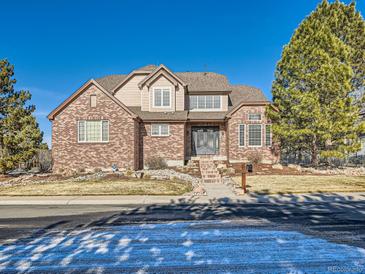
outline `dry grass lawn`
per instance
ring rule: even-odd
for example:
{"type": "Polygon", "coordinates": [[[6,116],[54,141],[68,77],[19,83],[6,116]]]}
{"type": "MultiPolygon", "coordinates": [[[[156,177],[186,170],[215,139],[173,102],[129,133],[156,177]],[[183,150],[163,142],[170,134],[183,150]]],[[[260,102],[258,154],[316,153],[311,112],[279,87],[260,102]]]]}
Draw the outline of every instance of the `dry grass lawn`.
{"type": "Polygon", "coordinates": [[[192,185],[186,182],[172,181],[144,180],[139,180],[134,180],[93,181],[75,182],[55,182],[8,186],[0,187],[0,195],[9,196],[57,196],[90,195],[180,195],[192,190],[192,185]]]}
{"type": "MultiPolygon", "coordinates": [[[[365,192],[365,177],[337,176],[322,176],[300,175],[265,175],[261,176],[257,175],[258,176],[247,176],[247,188],[250,192],[271,194],[284,193],[299,193],[322,192],[365,192]]],[[[234,177],[234,181],[239,185],[241,185],[241,177],[234,177]]]]}

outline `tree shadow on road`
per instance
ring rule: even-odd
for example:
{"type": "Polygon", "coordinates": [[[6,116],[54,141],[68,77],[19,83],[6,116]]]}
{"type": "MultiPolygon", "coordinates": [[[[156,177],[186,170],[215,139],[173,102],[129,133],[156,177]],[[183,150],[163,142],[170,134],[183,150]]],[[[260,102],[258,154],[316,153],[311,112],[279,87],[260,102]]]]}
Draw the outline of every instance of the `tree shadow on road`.
{"type": "MultiPolygon", "coordinates": [[[[198,262],[209,266],[209,261],[202,257],[198,260],[191,260],[196,252],[191,246],[194,242],[187,234],[174,236],[161,234],[157,229],[159,225],[165,225],[169,228],[166,233],[176,233],[173,229],[177,226],[192,222],[208,221],[212,224],[218,224],[216,231],[225,226],[224,222],[229,221],[233,230],[238,232],[253,229],[257,231],[273,231],[273,235],[278,235],[277,244],[286,243],[280,239],[281,232],[295,233],[290,237],[300,237],[306,235],[313,239],[323,239],[329,242],[345,244],[349,246],[365,248],[365,203],[361,201],[354,201],[354,196],[329,193],[304,194],[299,202],[297,195],[289,194],[270,196],[262,196],[255,194],[261,203],[250,203],[245,200],[227,198],[215,199],[210,200],[206,203],[197,203],[197,198],[171,200],[169,204],[159,204],[127,208],[122,206],[120,211],[98,214],[89,213],[90,217],[80,216],[80,221],[72,226],[64,226],[70,223],[70,218],[74,220],[79,216],[58,216],[46,226],[8,245],[0,247],[0,270],[29,271],[33,267],[57,270],[57,266],[65,269],[79,265],[84,270],[97,271],[98,266],[93,264],[79,264],[88,258],[94,258],[95,262],[101,260],[111,269],[116,265],[120,267],[128,267],[129,271],[149,270],[143,268],[154,266],[158,267],[167,258],[160,255],[163,250],[152,237],[158,237],[176,238],[182,248],[188,248],[183,252],[185,263],[190,257],[191,265],[198,262]],[[147,242],[151,243],[150,249],[141,254],[132,251],[147,242]]],[[[281,263],[286,270],[292,270],[292,266],[281,263]]],[[[190,268],[181,268],[185,271],[190,268]]],[[[211,270],[215,269],[213,264],[211,270]]]]}

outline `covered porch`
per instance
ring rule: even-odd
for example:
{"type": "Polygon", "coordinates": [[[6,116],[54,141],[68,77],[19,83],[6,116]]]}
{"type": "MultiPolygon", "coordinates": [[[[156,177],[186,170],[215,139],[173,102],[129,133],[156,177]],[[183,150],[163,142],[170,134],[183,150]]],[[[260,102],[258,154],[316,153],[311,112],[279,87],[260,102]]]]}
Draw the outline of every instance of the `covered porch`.
{"type": "Polygon", "coordinates": [[[218,160],[227,160],[226,147],[226,126],[224,121],[220,122],[191,122],[187,123],[186,128],[186,160],[196,160],[202,157],[210,157],[214,158],[218,160]]]}

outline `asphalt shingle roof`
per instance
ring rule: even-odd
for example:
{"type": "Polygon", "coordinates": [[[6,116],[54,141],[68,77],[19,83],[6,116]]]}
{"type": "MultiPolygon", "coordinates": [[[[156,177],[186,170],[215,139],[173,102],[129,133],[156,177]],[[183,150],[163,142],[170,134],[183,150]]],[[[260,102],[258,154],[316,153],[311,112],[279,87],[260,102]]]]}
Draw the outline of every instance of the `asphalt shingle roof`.
{"type": "Polygon", "coordinates": [[[152,71],[156,69],[158,67],[155,65],[149,64],[151,65],[147,65],[139,68],[136,70],[143,71],[152,71]]]}
{"type": "Polygon", "coordinates": [[[105,89],[110,92],[112,91],[114,87],[115,87],[124,80],[127,76],[128,75],[123,74],[120,74],[116,75],[111,75],[103,77],[102,77],[95,80],[105,89]]]}
{"type": "Polygon", "coordinates": [[[164,112],[157,112],[141,111],[141,107],[128,107],[129,109],[137,115],[143,120],[186,120],[187,118],[187,111],[164,112]]]}
{"type": "Polygon", "coordinates": [[[226,77],[226,76],[220,74],[209,72],[177,72],[176,75],[178,77],[188,85],[188,91],[230,91],[231,87],[226,77]]]}
{"type": "MultiPolygon", "coordinates": [[[[205,92],[230,91],[229,96],[229,107],[228,112],[233,108],[243,102],[251,103],[250,102],[267,101],[267,99],[260,89],[253,87],[242,85],[231,85],[224,75],[211,72],[177,72],[175,75],[188,85],[188,92],[197,91],[205,92]]],[[[193,112],[187,111],[165,112],[155,112],[141,111],[141,107],[127,107],[143,120],[213,120],[225,119],[227,112],[193,112]]],[[[112,75],[96,79],[96,81],[108,91],[110,92],[128,76],[124,74],[117,75],[112,75]]],[[[152,71],[158,66],[152,65],[147,65],[136,70],[152,71]]]]}
{"type": "Polygon", "coordinates": [[[252,102],[263,101],[267,101],[267,99],[263,93],[260,89],[248,86],[242,85],[232,85],[232,91],[229,96],[230,100],[231,100],[232,106],[235,106],[242,102],[252,102]]]}

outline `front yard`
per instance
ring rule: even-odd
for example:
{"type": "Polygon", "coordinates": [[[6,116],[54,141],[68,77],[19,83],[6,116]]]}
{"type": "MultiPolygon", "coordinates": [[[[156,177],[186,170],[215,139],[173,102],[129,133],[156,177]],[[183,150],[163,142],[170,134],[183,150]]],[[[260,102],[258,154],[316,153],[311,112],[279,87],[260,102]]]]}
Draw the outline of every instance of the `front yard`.
{"type": "Polygon", "coordinates": [[[187,182],[172,180],[132,179],[116,179],[112,180],[104,179],[103,180],[91,181],[57,181],[20,184],[0,187],[0,196],[48,196],[99,195],[179,195],[192,191],[192,184],[187,182]]]}
{"type": "MultiPolygon", "coordinates": [[[[265,194],[290,193],[299,193],[322,192],[365,192],[365,176],[346,176],[342,175],[330,176],[292,175],[257,175],[253,176],[247,176],[247,189],[249,192],[265,194]]],[[[235,182],[239,187],[241,184],[241,177],[233,177],[235,182]]]]}

